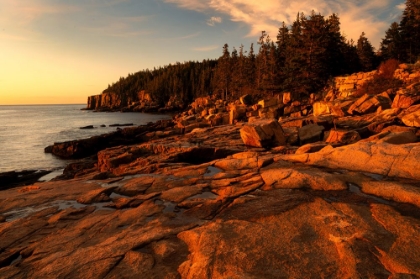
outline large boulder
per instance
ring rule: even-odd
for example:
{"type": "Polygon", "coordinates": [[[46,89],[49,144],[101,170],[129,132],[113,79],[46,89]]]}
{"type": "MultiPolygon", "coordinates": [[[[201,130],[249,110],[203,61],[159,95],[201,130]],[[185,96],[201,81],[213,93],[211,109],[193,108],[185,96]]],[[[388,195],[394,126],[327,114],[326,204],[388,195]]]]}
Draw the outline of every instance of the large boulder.
{"type": "Polygon", "coordinates": [[[278,104],[278,99],[275,97],[272,98],[267,100],[262,100],[257,103],[263,108],[265,108],[275,106],[278,104]]]}
{"type": "Polygon", "coordinates": [[[242,105],[239,105],[231,107],[229,114],[229,124],[234,124],[235,122],[236,121],[246,117],[246,106],[242,105]]]}
{"type": "Polygon", "coordinates": [[[325,102],[315,102],[313,105],[313,113],[315,117],[325,114],[331,114],[331,110],[329,104],[325,102]]]}
{"type": "Polygon", "coordinates": [[[418,110],[411,113],[407,114],[401,118],[402,122],[407,126],[412,127],[420,127],[420,110],[418,110]]]}
{"type": "Polygon", "coordinates": [[[243,141],[245,145],[256,147],[266,147],[277,146],[286,144],[286,138],[284,134],[283,130],[280,124],[274,119],[263,119],[244,125],[240,130],[240,134],[243,141]]]}
{"type": "Polygon", "coordinates": [[[410,107],[411,106],[420,102],[420,95],[406,94],[397,94],[394,99],[392,104],[392,108],[401,108],[405,109],[410,107]]]}
{"type": "Polygon", "coordinates": [[[303,144],[315,142],[320,141],[322,138],[323,132],[325,128],[321,126],[314,124],[309,124],[299,129],[299,135],[300,143],[303,144]]]}
{"type": "Polygon", "coordinates": [[[389,97],[386,93],[383,93],[383,94],[372,96],[366,94],[358,99],[348,110],[348,113],[352,115],[355,114],[365,114],[374,112],[379,108],[381,108],[381,110],[389,109],[391,106],[391,101],[389,97]]]}

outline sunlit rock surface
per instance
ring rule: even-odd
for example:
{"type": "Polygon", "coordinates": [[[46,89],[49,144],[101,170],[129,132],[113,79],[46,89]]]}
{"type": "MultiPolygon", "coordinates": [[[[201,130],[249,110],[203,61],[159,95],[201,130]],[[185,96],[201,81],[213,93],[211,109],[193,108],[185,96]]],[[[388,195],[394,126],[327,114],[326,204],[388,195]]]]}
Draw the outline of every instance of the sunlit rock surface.
{"type": "Polygon", "coordinates": [[[420,218],[419,157],[420,143],[406,143],[392,144],[385,141],[366,141],[340,147],[326,146],[319,151],[290,155],[284,145],[271,150],[245,147],[240,136],[241,125],[227,125],[188,134],[156,139],[143,144],[116,147],[101,151],[95,170],[70,180],[47,182],[0,191],[0,278],[309,278],[318,277],[341,278],[414,278],[420,276],[420,218]]]}

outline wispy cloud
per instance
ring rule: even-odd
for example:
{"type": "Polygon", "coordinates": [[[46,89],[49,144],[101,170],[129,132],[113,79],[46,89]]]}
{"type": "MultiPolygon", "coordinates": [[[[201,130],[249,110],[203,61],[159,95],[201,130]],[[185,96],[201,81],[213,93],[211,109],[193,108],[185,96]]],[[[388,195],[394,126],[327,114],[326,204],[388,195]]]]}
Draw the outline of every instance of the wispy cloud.
{"type": "Polygon", "coordinates": [[[179,37],[173,38],[170,40],[183,40],[193,38],[198,36],[201,35],[201,32],[197,32],[195,33],[179,37]]]}
{"type": "Polygon", "coordinates": [[[10,23],[12,22],[16,25],[25,25],[29,24],[34,20],[45,15],[62,14],[76,12],[80,11],[80,8],[77,6],[69,4],[51,4],[45,1],[41,0],[35,1],[23,0],[19,1],[9,0],[2,0],[1,22],[6,23],[10,23]]]}
{"type": "Polygon", "coordinates": [[[290,0],[259,0],[261,1],[250,0],[163,0],[168,3],[174,3],[183,8],[208,13],[215,11],[229,16],[231,21],[246,23],[250,29],[248,36],[258,36],[262,30],[267,31],[273,39],[277,34],[278,29],[283,21],[287,24],[291,24],[295,19],[298,12],[302,12],[307,15],[313,10],[327,16],[333,13],[337,13],[339,15],[342,27],[342,32],[346,34],[349,39],[357,40],[363,30],[374,45],[379,45],[380,38],[383,37],[385,29],[390,25],[389,18],[389,14],[395,14],[395,12],[402,8],[401,3],[404,0],[381,0],[361,1],[339,0],[304,0],[300,1],[290,0]],[[383,16],[384,11],[387,11],[385,19],[383,16]]]}
{"type": "Polygon", "coordinates": [[[222,18],[220,17],[216,17],[212,16],[208,21],[207,19],[207,25],[212,26],[213,26],[217,23],[222,23],[222,18]]]}
{"type": "Polygon", "coordinates": [[[401,4],[396,5],[396,8],[401,11],[402,11],[406,8],[406,4],[405,3],[401,3],[401,4]]]}
{"type": "Polygon", "coordinates": [[[212,45],[210,46],[198,47],[192,48],[193,51],[204,52],[212,51],[217,49],[221,47],[217,45],[212,45]]]}

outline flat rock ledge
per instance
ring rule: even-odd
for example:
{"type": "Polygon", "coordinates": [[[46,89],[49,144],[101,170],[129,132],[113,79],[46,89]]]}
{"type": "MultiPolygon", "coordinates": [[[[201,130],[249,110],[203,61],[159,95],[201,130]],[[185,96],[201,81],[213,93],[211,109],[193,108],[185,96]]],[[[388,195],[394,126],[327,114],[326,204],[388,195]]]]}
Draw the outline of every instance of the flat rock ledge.
{"type": "Polygon", "coordinates": [[[384,141],[360,142],[342,147],[322,146],[315,148],[315,153],[290,155],[286,147],[268,149],[245,147],[239,133],[243,125],[227,125],[196,130],[189,134],[153,140],[143,144],[115,147],[101,151],[95,168],[66,181],[52,181],[0,191],[0,278],[239,278],[420,278],[420,177],[419,158],[420,143],[394,144],[384,141]]]}

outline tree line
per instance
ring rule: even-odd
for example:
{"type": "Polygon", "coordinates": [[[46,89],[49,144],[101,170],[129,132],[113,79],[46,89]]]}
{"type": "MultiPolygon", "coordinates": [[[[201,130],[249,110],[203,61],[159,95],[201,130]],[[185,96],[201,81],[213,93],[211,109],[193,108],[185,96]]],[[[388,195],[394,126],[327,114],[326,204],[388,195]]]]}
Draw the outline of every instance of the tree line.
{"type": "Polygon", "coordinates": [[[356,42],[347,39],[341,34],[339,17],[335,13],[327,17],[314,12],[307,16],[302,13],[297,14],[296,19],[289,27],[283,22],[274,40],[263,30],[257,44],[259,49],[255,52],[253,43],[247,51],[242,44],[238,49],[234,47],[230,50],[228,44],[223,45],[222,54],[217,60],[208,59],[201,62],[192,61],[146,70],[131,74],[109,86],[103,92],[115,92],[124,99],[133,97],[139,90],[147,90],[162,106],[173,96],[187,104],[197,97],[211,95],[226,99],[235,99],[244,94],[261,95],[285,91],[304,96],[321,90],[326,87],[333,77],[361,71],[369,71],[375,69],[381,62],[392,58],[404,62],[415,62],[420,54],[420,0],[408,0],[400,23],[392,23],[381,43],[379,51],[375,53],[374,48],[363,32],[356,42]]]}

